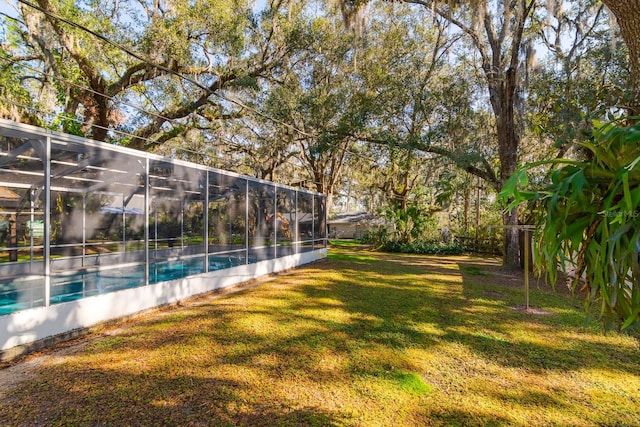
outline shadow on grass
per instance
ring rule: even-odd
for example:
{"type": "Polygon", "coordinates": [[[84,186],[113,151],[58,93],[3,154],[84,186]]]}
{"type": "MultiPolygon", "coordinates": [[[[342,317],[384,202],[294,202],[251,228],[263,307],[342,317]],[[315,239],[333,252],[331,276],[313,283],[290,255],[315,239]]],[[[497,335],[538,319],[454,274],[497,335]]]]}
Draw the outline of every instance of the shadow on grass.
{"type": "MultiPolygon", "coordinates": [[[[537,316],[513,308],[524,301],[522,273],[508,274],[501,270],[498,260],[484,260],[465,257],[440,259],[433,257],[378,255],[381,260],[373,272],[365,266],[348,262],[334,262],[333,268],[340,270],[345,281],[334,283],[324,288],[308,287],[302,288],[311,299],[331,296],[341,301],[348,312],[366,315],[365,319],[354,323],[347,328],[351,339],[369,339],[391,347],[404,348],[415,346],[425,347],[444,341],[463,344],[486,359],[508,367],[522,368],[540,372],[549,370],[568,371],[580,369],[614,369],[640,376],[640,367],[634,354],[620,350],[617,344],[591,340],[589,332],[582,339],[578,333],[560,342],[556,339],[545,339],[545,333],[550,337],[567,328],[583,329],[586,318],[577,302],[565,294],[532,286],[531,301],[540,305],[550,314],[537,316]],[[440,334],[419,333],[411,326],[420,323],[435,325],[440,334]],[[534,336],[520,335],[518,329],[530,329],[535,328],[534,336]]],[[[603,333],[591,328],[591,333],[603,333]]]]}
{"type": "MultiPolygon", "coordinates": [[[[317,368],[323,348],[349,354],[355,349],[401,351],[412,348],[426,348],[446,342],[464,345],[479,356],[506,367],[521,368],[536,372],[555,370],[563,372],[580,369],[610,369],[614,363],[617,370],[640,376],[640,368],[633,354],[619,351],[617,345],[591,340],[576,334],[561,343],[557,339],[545,340],[545,334],[550,337],[567,328],[582,328],[585,317],[566,296],[538,290],[534,300],[552,313],[548,316],[536,316],[514,310],[513,306],[521,303],[524,295],[519,275],[515,274],[506,278],[497,261],[462,258],[413,257],[373,254],[367,255],[379,259],[374,271],[365,263],[353,263],[361,255],[349,252],[332,261],[331,268],[340,272],[339,279],[308,285],[303,283],[294,288],[303,296],[288,300],[284,307],[277,310],[269,310],[247,307],[220,310],[212,306],[211,311],[195,314],[191,321],[201,321],[203,326],[196,345],[202,345],[203,336],[212,342],[232,345],[219,360],[224,363],[249,363],[260,355],[269,354],[284,362],[272,368],[272,376],[307,368],[310,377],[320,379],[327,375],[317,368]],[[235,310],[243,310],[248,314],[266,316],[272,323],[295,331],[300,323],[309,325],[305,330],[281,340],[273,335],[240,334],[234,326],[235,310]],[[345,320],[325,319],[317,313],[337,308],[349,314],[345,320]],[[518,329],[535,329],[534,335],[518,335],[518,329]]],[[[394,369],[383,357],[372,356],[365,362],[351,359],[343,368],[344,372],[378,376],[394,369]]],[[[184,319],[177,317],[170,321],[176,324],[172,336],[158,336],[158,342],[139,343],[143,350],[189,342],[191,330],[180,332],[179,324],[184,319]]],[[[399,369],[412,369],[411,361],[407,360],[399,369]]]]}
{"type": "Polygon", "coordinates": [[[418,417],[421,421],[419,425],[426,426],[469,427],[475,426],[480,427],[509,426],[514,424],[508,417],[494,416],[484,416],[478,413],[472,413],[454,408],[437,408],[430,411],[426,411],[418,417]]]}
{"type": "Polygon", "coordinates": [[[343,425],[344,417],[339,414],[317,407],[294,408],[285,402],[273,403],[268,396],[247,393],[250,384],[234,381],[184,376],[164,375],[159,372],[141,372],[137,374],[76,366],[55,368],[55,379],[44,373],[45,379],[34,382],[21,393],[19,402],[0,410],[0,421],[3,426],[20,425],[67,425],[188,426],[235,426],[240,425],[263,426],[283,425],[298,426],[324,426],[343,425]],[[56,397],[44,408],[39,397],[43,394],[56,397]]]}
{"type": "MultiPolygon", "coordinates": [[[[78,355],[47,368],[31,383],[23,385],[0,410],[0,425],[117,425],[124,419],[128,425],[281,425],[304,426],[365,425],[379,417],[379,425],[504,425],[514,421],[506,414],[467,406],[464,411],[451,404],[437,401],[450,392],[464,397],[464,391],[446,389],[457,386],[434,382],[413,355],[452,349],[441,365],[450,367],[452,376],[479,376],[484,367],[475,365],[481,362],[540,374],[588,369],[614,370],[640,376],[636,351],[622,351],[613,344],[575,334],[584,320],[574,302],[561,295],[540,294],[535,301],[554,314],[535,318],[511,308],[523,298],[522,290],[502,277],[496,261],[459,257],[399,256],[343,249],[330,262],[304,268],[273,283],[211,302],[204,302],[132,323],[116,335],[93,341],[78,355]],[[572,337],[561,343],[562,331],[572,337]],[[467,360],[458,351],[472,354],[467,360]]],[[[466,391],[475,397],[482,395],[506,405],[531,405],[531,412],[541,408],[563,409],[568,398],[524,386],[518,390],[474,387],[466,391]]]]}

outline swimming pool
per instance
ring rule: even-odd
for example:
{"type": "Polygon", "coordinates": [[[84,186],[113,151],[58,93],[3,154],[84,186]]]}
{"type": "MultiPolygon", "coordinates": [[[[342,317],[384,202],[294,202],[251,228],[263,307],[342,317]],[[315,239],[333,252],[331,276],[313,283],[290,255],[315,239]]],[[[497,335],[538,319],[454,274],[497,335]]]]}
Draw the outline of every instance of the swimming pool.
{"type": "MultiPolygon", "coordinates": [[[[54,274],[51,278],[51,289],[50,304],[56,304],[120,290],[144,286],[144,263],[122,267],[86,272],[76,272],[68,274],[54,274]]],[[[30,308],[44,306],[44,277],[34,277],[30,278],[18,278],[0,283],[0,315],[4,315],[30,308]]],[[[149,284],[164,282],[205,273],[204,257],[193,257],[190,258],[157,262],[149,264],[149,284]]],[[[246,264],[246,257],[234,254],[229,256],[210,256],[208,270],[214,271],[246,264]]],[[[249,259],[250,264],[256,260],[249,259]]]]}

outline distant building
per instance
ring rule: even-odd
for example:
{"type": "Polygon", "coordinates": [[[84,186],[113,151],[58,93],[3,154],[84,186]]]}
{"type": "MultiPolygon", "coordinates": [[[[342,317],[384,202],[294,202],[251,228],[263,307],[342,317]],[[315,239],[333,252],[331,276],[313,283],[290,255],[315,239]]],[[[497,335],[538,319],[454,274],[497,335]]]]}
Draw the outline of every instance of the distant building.
{"type": "Polygon", "coordinates": [[[374,216],[373,214],[366,212],[354,212],[337,214],[333,219],[328,220],[329,238],[359,239],[368,231],[383,224],[383,220],[374,216]]]}

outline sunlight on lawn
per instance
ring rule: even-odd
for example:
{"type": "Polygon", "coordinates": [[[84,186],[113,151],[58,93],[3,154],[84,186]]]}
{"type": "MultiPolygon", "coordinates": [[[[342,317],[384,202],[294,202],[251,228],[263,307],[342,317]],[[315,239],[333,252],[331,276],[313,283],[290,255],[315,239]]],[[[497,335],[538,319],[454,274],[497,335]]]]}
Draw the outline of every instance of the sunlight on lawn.
{"type": "Polygon", "coordinates": [[[581,304],[564,295],[541,289],[532,290],[532,299],[546,314],[536,316],[512,309],[523,301],[518,278],[508,278],[495,261],[466,257],[398,256],[338,247],[332,259],[292,271],[249,290],[218,298],[208,296],[181,308],[146,315],[96,334],[76,351],[45,365],[33,380],[13,390],[0,409],[0,425],[31,425],[117,424],[125,418],[130,425],[172,424],[177,425],[419,426],[426,425],[631,425],[640,418],[640,354],[637,337],[602,333],[595,325],[585,327],[581,304]]]}

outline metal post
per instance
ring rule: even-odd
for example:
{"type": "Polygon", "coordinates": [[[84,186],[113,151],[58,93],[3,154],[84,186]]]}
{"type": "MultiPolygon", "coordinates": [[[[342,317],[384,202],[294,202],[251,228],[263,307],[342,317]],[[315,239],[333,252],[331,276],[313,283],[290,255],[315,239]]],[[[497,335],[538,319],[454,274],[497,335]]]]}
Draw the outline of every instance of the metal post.
{"type": "Polygon", "coordinates": [[[328,236],[329,232],[328,227],[328,215],[327,200],[327,196],[323,194],[323,217],[322,221],[324,226],[323,235],[323,248],[327,249],[328,245],[328,241],[329,237],[328,236]]]}
{"type": "Polygon", "coordinates": [[[278,210],[277,203],[277,196],[278,190],[277,186],[273,186],[274,192],[274,196],[273,200],[274,200],[273,223],[273,228],[274,232],[273,233],[274,237],[273,248],[273,259],[277,258],[277,241],[278,237],[277,228],[278,219],[277,214],[278,210]]]}
{"type": "Polygon", "coordinates": [[[158,243],[158,208],[157,201],[153,200],[154,206],[154,258],[157,257],[158,243]]]}
{"type": "Polygon", "coordinates": [[[480,179],[478,176],[477,183],[477,187],[476,210],[476,215],[475,238],[475,244],[476,252],[479,252],[479,233],[480,211],[480,193],[481,187],[480,183],[480,179]]]}
{"type": "Polygon", "coordinates": [[[19,258],[17,225],[18,222],[17,209],[16,207],[16,211],[12,212],[8,215],[9,227],[8,245],[10,249],[9,250],[9,262],[18,262],[19,258]]]}
{"type": "Polygon", "coordinates": [[[150,282],[149,273],[149,262],[150,264],[149,245],[150,234],[149,232],[150,198],[149,163],[149,159],[145,158],[144,181],[144,242],[145,246],[144,253],[144,284],[148,286],[150,282]]]}
{"type": "MultiPolygon", "coordinates": [[[[530,307],[529,300],[529,261],[530,253],[529,236],[529,232],[535,231],[535,225],[506,225],[504,226],[500,226],[497,228],[506,229],[513,229],[517,231],[522,230],[524,231],[524,260],[524,280],[525,296],[525,307],[527,311],[530,307]]],[[[494,227],[488,227],[489,230],[494,227]]]]}
{"type": "Polygon", "coordinates": [[[125,197],[123,193],[122,195],[122,232],[123,248],[123,252],[125,252],[125,254],[127,250],[126,247],[126,223],[125,202],[125,197]]]}
{"type": "Polygon", "coordinates": [[[203,204],[204,218],[203,230],[204,250],[204,271],[207,272],[209,271],[209,246],[208,241],[209,219],[209,187],[210,183],[209,178],[209,172],[205,170],[205,191],[203,204]]]}
{"type": "Polygon", "coordinates": [[[294,245],[295,253],[299,253],[300,252],[299,241],[299,228],[298,209],[299,211],[298,204],[298,197],[299,191],[295,189],[295,208],[294,206],[295,211],[294,214],[295,220],[293,221],[290,220],[290,224],[292,222],[294,226],[294,232],[293,236],[294,240],[294,245]]]}
{"type": "MultiPolygon", "coordinates": [[[[233,222],[235,217],[238,213],[237,204],[238,203],[236,197],[232,194],[225,196],[227,201],[227,208],[226,206],[228,221],[228,236],[227,245],[229,249],[232,249],[234,245],[233,240],[233,222]]],[[[219,230],[216,230],[216,233],[219,234],[219,230]]]]}
{"type": "MultiPolygon", "coordinates": [[[[29,190],[30,204],[30,223],[32,228],[35,220],[35,192],[33,188],[29,190]]],[[[30,235],[30,263],[33,263],[34,259],[34,238],[32,229],[31,228],[30,235]]],[[[33,265],[30,266],[33,268],[33,265]]]]}
{"type": "Polygon", "coordinates": [[[51,231],[51,143],[51,136],[46,136],[45,155],[45,159],[43,159],[44,169],[44,225],[43,234],[44,242],[43,255],[45,283],[44,296],[44,305],[48,307],[50,305],[51,289],[50,245],[51,231]]]}
{"type": "Polygon", "coordinates": [[[180,201],[181,206],[180,219],[180,238],[181,246],[180,244],[181,252],[181,256],[183,255],[184,251],[184,219],[185,201],[182,195],[180,201]]]}
{"type": "Polygon", "coordinates": [[[86,259],[86,202],[87,194],[83,192],[82,209],[82,266],[86,266],[85,257],[86,259]]]}
{"type": "Polygon", "coordinates": [[[248,179],[245,179],[245,264],[249,264],[249,207],[249,183],[248,179]]]}
{"type": "Polygon", "coordinates": [[[524,231],[524,279],[525,291],[526,309],[529,310],[529,250],[530,252],[529,243],[529,230],[525,226],[524,231]]]}
{"type": "Polygon", "coordinates": [[[312,231],[311,236],[312,248],[312,252],[315,248],[315,197],[312,193],[311,198],[311,212],[311,225],[312,231]]]}

